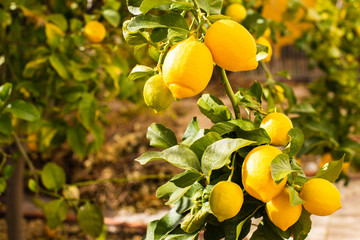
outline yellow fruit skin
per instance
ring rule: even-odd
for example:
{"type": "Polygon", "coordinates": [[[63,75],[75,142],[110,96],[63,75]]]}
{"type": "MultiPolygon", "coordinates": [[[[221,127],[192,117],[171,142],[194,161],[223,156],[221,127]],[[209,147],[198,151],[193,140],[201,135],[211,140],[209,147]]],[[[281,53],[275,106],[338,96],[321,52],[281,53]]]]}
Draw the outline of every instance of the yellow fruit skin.
{"type": "Polygon", "coordinates": [[[106,30],[103,24],[97,21],[91,21],[87,23],[84,28],[84,33],[86,37],[90,42],[94,43],[98,43],[102,42],[105,37],[106,33],[106,30]]]}
{"type": "Polygon", "coordinates": [[[245,159],[243,163],[242,170],[242,180],[245,190],[252,196],[266,203],[268,202],[280,193],[283,189],[288,178],[284,178],[278,185],[273,179],[271,173],[271,162],[277,155],[282,153],[278,148],[268,145],[264,145],[255,148],[249,152],[245,159]]]}
{"type": "Polygon", "coordinates": [[[252,70],[257,68],[258,64],[256,60],[256,52],[257,52],[255,40],[246,28],[232,20],[219,20],[210,26],[206,33],[204,42],[211,52],[215,63],[219,66],[227,70],[235,72],[252,70]]]}
{"type": "Polygon", "coordinates": [[[237,215],[241,208],[243,204],[244,199],[243,194],[241,187],[237,184],[229,181],[221,181],[215,185],[210,194],[209,202],[211,211],[217,218],[219,222],[229,219],[237,215]]]}
{"type": "Polygon", "coordinates": [[[283,15],[287,9],[288,0],[264,0],[264,2],[262,12],[262,16],[265,18],[270,19],[276,21],[281,21],[283,15]]]}
{"type": "Polygon", "coordinates": [[[234,21],[239,22],[243,21],[246,17],[246,8],[242,5],[238,3],[232,3],[226,8],[225,15],[226,15],[232,18],[234,21]]]}
{"type": "Polygon", "coordinates": [[[293,128],[293,125],[291,121],[285,114],[281,113],[278,113],[274,112],[276,113],[271,113],[266,116],[262,121],[260,127],[265,129],[271,139],[271,144],[277,146],[286,146],[290,139],[289,138],[288,133],[291,128],[293,128]]]}
{"type": "Polygon", "coordinates": [[[359,37],[360,35],[360,25],[356,27],[356,32],[359,37]]]}
{"type": "Polygon", "coordinates": [[[156,112],[164,110],[170,106],[173,100],[173,97],[170,91],[165,84],[162,75],[158,74],[148,79],[144,86],[143,93],[144,100],[147,106],[153,108],[156,112]]]}
{"type": "Polygon", "coordinates": [[[266,211],[269,218],[273,223],[283,231],[285,231],[291,226],[296,223],[299,218],[300,218],[302,210],[302,205],[291,206],[290,201],[290,197],[288,188],[284,188],[284,189],[281,193],[266,204],[266,211]]]}
{"type": "Polygon", "coordinates": [[[191,37],[173,46],[168,53],[165,58],[162,71],[165,83],[172,93],[174,97],[178,99],[195,96],[205,89],[211,78],[213,70],[213,59],[210,50],[202,43],[201,43],[192,36],[191,37]]]}
{"type": "Polygon", "coordinates": [[[330,182],[324,179],[318,178],[313,178],[308,181],[304,184],[303,188],[300,193],[300,197],[306,202],[303,205],[306,210],[312,214],[320,216],[326,216],[331,214],[341,208],[341,196],[337,188],[330,182]]]}
{"type": "Polygon", "coordinates": [[[268,56],[264,59],[261,61],[265,62],[269,62],[271,60],[272,54],[273,50],[272,52],[272,47],[269,41],[264,37],[261,37],[256,40],[256,43],[267,46],[268,48],[268,56]]]}

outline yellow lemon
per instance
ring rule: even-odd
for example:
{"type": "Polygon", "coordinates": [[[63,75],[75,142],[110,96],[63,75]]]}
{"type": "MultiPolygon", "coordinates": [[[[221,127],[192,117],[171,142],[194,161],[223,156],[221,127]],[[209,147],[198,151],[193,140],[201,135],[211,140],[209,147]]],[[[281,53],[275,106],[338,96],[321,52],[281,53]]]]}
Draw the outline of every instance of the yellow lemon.
{"type": "Polygon", "coordinates": [[[103,24],[97,21],[91,21],[87,23],[84,28],[84,33],[86,37],[89,41],[93,43],[97,43],[101,42],[105,38],[106,32],[106,30],[103,24]]]}
{"type": "Polygon", "coordinates": [[[271,60],[272,54],[272,47],[269,41],[264,37],[259,37],[256,41],[256,43],[263,45],[268,47],[268,56],[264,59],[261,61],[268,62],[271,60]]]}
{"type": "Polygon", "coordinates": [[[262,121],[260,127],[265,129],[271,139],[271,144],[277,146],[284,146],[288,143],[290,139],[288,135],[289,130],[294,127],[290,119],[285,114],[281,113],[278,113],[274,112],[276,113],[271,113],[266,116],[262,121]]]}
{"type": "Polygon", "coordinates": [[[226,8],[225,15],[226,15],[232,18],[234,21],[239,22],[243,21],[246,17],[246,8],[242,5],[239,3],[232,3],[226,8]]]}
{"type": "Polygon", "coordinates": [[[300,197],[306,202],[303,205],[306,210],[312,214],[320,216],[326,216],[331,214],[341,208],[341,196],[337,188],[330,182],[324,179],[318,178],[313,178],[308,181],[304,184],[303,188],[300,193],[300,197]]]}
{"type": "Polygon", "coordinates": [[[172,93],[174,97],[178,99],[195,96],[205,89],[211,78],[213,70],[213,59],[210,50],[202,43],[201,43],[192,36],[191,37],[173,46],[168,53],[165,58],[162,70],[165,83],[172,93]]]}
{"type": "Polygon", "coordinates": [[[30,134],[27,136],[27,145],[29,150],[32,151],[38,151],[37,143],[38,139],[38,134],[39,133],[35,132],[30,134]]]}
{"type": "Polygon", "coordinates": [[[206,33],[204,42],[211,52],[215,63],[219,66],[227,70],[236,72],[237,71],[244,71],[256,69],[258,65],[256,58],[256,54],[257,50],[255,40],[246,28],[232,20],[219,20],[210,26],[206,33]]]}
{"type": "Polygon", "coordinates": [[[265,18],[276,21],[281,21],[282,19],[283,14],[286,12],[287,8],[288,0],[264,0],[264,2],[262,10],[262,16],[265,18]]]}
{"type": "Polygon", "coordinates": [[[356,27],[356,32],[359,37],[360,35],[360,25],[356,27]]]}
{"type": "Polygon", "coordinates": [[[160,74],[153,76],[145,83],[143,91],[143,95],[146,105],[154,109],[155,111],[156,112],[164,110],[170,106],[173,100],[173,97],[170,91],[165,84],[163,78],[160,74]]]}
{"type": "Polygon", "coordinates": [[[238,184],[228,181],[221,181],[215,185],[210,194],[209,202],[210,208],[212,212],[217,218],[219,222],[229,219],[237,215],[241,208],[243,204],[243,193],[241,188],[238,184]]]}
{"type": "Polygon", "coordinates": [[[278,148],[268,145],[264,145],[255,148],[249,152],[245,159],[243,163],[242,170],[242,180],[245,190],[252,196],[266,203],[268,202],[280,193],[283,189],[287,181],[287,177],[285,178],[278,184],[273,180],[271,172],[271,163],[274,158],[278,155],[282,153],[278,148]]]}
{"type": "Polygon", "coordinates": [[[266,203],[266,211],[269,218],[274,224],[282,230],[285,231],[291,226],[296,223],[299,218],[300,218],[302,210],[302,205],[300,204],[301,205],[292,206],[290,203],[290,197],[289,190],[288,188],[284,188],[282,192],[277,196],[270,201],[271,202],[266,203]]]}

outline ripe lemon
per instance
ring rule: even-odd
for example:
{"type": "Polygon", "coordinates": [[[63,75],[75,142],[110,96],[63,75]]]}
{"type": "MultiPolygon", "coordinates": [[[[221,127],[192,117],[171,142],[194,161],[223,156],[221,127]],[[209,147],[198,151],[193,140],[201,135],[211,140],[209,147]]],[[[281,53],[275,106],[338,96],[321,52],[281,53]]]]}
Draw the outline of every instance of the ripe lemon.
{"type": "Polygon", "coordinates": [[[165,58],[162,70],[165,83],[172,93],[174,97],[178,99],[195,96],[206,88],[211,78],[213,70],[213,59],[210,51],[206,46],[195,39],[193,35],[191,37],[173,46],[168,53],[165,58]]]}
{"type": "Polygon", "coordinates": [[[86,37],[89,41],[93,43],[97,43],[101,42],[105,38],[106,32],[106,30],[103,24],[97,21],[91,21],[87,23],[84,28],[84,33],[86,37]]]}
{"type": "Polygon", "coordinates": [[[357,26],[355,30],[356,30],[357,35],[360,36],[360,25],[358,26],[357,26]]]}
{"type": "Polygon", "coordinates": [[[257,39],[256,42],[257,43],[268,47],[268,56],[264,59],[261,61],[268,62],[271,60],[272,54],[272,47],[269,41],[264,37],[261,37],[257,39]]]}
{"type": "Polygon", "coordinates": [[[288,0],[264,0],[262,12],[262,15],[264,18],[276,21],[281,21],[282,19],[283,14],[286,12],[287,8],[288,0]]]}
{"type": "Polygon", "coordinates": [[[173,100],[173,97],[170,91],[166,86],[164,82],[163,77],[159,74],[154,76],[153,76],[149,79],[147,81],[144,86],[143,93],[144,100],[147,106],[153,108],[156,112],[164,110],[170,106],[173,100]]]}
{"type": "Polygon", "coordinates": [[[271,173],[271,162],[277,155],[282,153],[278,148],[268,145],[264,145],[255,148],[249,152],[245,159],[243,163],[242,170],[242,180],[245,190],[252,196],[266,203],[268,202],[280,193],[283,189],[287,181],[287,177],[285,178],[278,184],[273,180],[271,173]]]}
{"type": "Polygon", "coordinates": [[[256,58],[256,54],[257,50],[255,40],[246,28],[232,20],[219,20],[210,26],[206,33],[204,42],[211,52],[215,63],[219,66],[227,70],[236,72],[237,71],[244,71],[256,69],[258,65],[256,58]]]}
{"type": "Polygon", "coordinates": [[[226,15],[232,18],[234,21],[239,22],[243,21],[246,17],[246,8],[242,5],[239,3],[232,3],[226,8],[225,15],[226,15]]]}
{"type": "MultiPolygon", "coordinates": [[[[325,164],[330,162],[333,161],[334,161],[330,152],[326,152],[328,153],[323,154],[319,163],[319,168],[322,168],[325,164]]],[[[342,166],[342,171],[346,174],[348,174],[349,169],[350,165],[350,162],[344,162],[342,166]]]]}
{"type": "Polygon", "coordinates": [[[300,193],[300,197],[306,202],[303,205],[308,212],[315,215],[321,216],[325,216],[329,215],[333,213],[337,210],[341,208],[341,196],[337,188],[330,182],[324,179],[318,178],[313,178],[308,181],[304,184],[303,188],[300,193]]]}
{"type": "Polygon", "coordinates": [[[276,113],[271,113],[266,116],[262,121],[260,127],[265,129],[271,139],[271,144],[277,146],[284,146],[288,143],[290,139],[288,135],[289,130],[294,127],[289,117],[282,113],[278,113],[274,112],[276,113]]]}
{"type": "Polygon", "coordinates": [[[211,211],[217,218],[219,222],[229,219],[237,215],[241,208],[243,203],[244,198],[243,197],[243,193],[241,188],[238,184],[228,181],[221,181],[215,185],[210,194],[209,202],[211,211]]]}
{"type": "Polygon", "coordinates": [[[274,224],[282,230],[285,231],[291,226],[296,223],[299,218],[300,218],[302,210],[302,205],[291,206],[290,201],[290,197],[289,190],[288,188],[284,188],[284,190],[277,196],[270,201],[271,202],[266,203],[266,211],[269,218],[274,224]]]}
{"type": "Polygon", "coordinates": [[[27,145],[29,150],[32,151],[38,151],[37,143],[38,139],[38,134],[39,133],[35,132],[30,134],[27,136],[27,145]]]}

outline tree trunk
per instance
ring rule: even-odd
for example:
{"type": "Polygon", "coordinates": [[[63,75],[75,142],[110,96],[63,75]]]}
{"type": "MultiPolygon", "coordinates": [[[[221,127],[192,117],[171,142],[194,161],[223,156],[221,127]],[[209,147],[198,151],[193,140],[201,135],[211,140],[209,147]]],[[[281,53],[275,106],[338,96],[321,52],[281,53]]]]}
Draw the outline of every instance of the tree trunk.
{"type": "Polygon", "coordinates": [[[14,170],[13,174],[9,180],[8,179],[6,194],[6,202],[7,208],[6,212],[7,230],[8,240],[24,240],[23,217],[23,188],[24,190],[23,182],[24,158],[20,156],[17,161],[15,170],[14,170]]]}

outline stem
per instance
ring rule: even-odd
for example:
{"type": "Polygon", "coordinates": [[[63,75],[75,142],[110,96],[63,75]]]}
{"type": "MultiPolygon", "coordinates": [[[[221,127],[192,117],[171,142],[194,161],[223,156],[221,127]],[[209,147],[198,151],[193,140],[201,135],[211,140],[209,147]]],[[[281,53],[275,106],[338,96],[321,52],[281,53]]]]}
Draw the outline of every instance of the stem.
{"type": "Polygon", "coordinates": [[[102,183],[105,182],[110,182],[123,183],[131,181],[141,181],[153,179],[168,179],[174,176],[169,174],[165,175],[158,175],[154,174],[152,175],[146,175],[138,177],[134,177],[116,178],[100,179],[96,180],[92,180],[74,183],[69,185],[76,186],[84,186],[102,183]]]}
{"type": "Polygon", "coordinates": [[[21,154],[24,158],[26,162],[29,167],[30,171],[31,174],[35,174],[36,170],[25,150],[22,145],[19,138],[16,133],[13,133],[14,138],[17,146],[21,154]]]}
{"type": "Polygon", "coordinates": [[[163,63],[167,52],[169,47],[170,47],[170,41],[168,41],[164,47],[164,48],[161,53],[159,59],[158,63],[156,67],[157,70],[160,74],[161,72],[161,66],[163,63]]]}
{"type": "Polygon", "coordinates": [[[220,76],[221,82],[224,86],[227,94],[232,104],[234,111],[236,119],[241,119],[241,116],[239,106],[234,93],[232,89],[228,79],[226,73],[225,69],[218,67],[220,71],[220,76]]]}
{"type": "Polygon", "coordinates": [[[269,69],[266,64],[267,63],[265,63],[262,61],[260,61],[261,65],[265,71],[267,79],[267,84],[271,84],[274,80],[270,70],[269,69]]]}
{"type": "Polygon", "coordinates": [[[231,181],[232,178],[234,173],[235,168],[234,164],[235,166],[235,157],[236,153],[235,155],[234,153],[231,166],[231,173],[228,179],[228,181],[231,181]]]}

